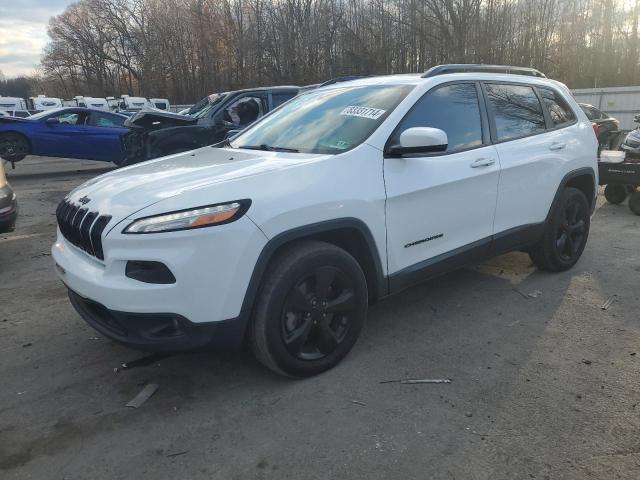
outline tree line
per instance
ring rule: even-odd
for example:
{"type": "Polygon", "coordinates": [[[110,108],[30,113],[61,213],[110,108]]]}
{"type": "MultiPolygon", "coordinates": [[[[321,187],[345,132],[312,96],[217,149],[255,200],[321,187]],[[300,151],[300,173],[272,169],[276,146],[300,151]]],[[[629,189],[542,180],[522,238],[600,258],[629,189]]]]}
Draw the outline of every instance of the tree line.
{"type": "Polygon", "coordinates": [[[80,0],[49,21],[48,32],[51,40],[42,54],[42,72],[34,88],[46,89],[46,94],[67,97],[79,94],[98,96],[124,93],[168,97],[175,103],[192,102],[212,92],[256,86],[284,84],[307,85],[343,75],[364,75],[418,72],[441,63],[496,63],[534,67],[574,88],[640,84],[638,17],[640,13],[640,0],[227,0],[80,0]]]}

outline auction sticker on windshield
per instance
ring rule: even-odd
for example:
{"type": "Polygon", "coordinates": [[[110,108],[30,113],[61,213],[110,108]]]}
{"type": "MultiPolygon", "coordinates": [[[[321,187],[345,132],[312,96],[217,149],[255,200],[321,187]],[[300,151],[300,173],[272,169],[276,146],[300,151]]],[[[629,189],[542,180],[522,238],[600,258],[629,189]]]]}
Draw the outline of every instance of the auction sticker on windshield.
{"type": "Polygon", "coordinates": [[[382,116],[386,111],[381,109],[373,108],[369,107],[353,106],[348,106],[340,112],[340,115],[349,116],[353,116],[372,119],[376,120],[382,116]]]}

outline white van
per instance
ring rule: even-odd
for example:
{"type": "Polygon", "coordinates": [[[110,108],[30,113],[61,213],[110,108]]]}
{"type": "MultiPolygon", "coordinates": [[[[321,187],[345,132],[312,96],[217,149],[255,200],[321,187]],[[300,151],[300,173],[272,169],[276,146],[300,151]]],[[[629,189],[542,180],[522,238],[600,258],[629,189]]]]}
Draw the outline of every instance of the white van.
{"type": "Polygon", "coordinates": [[[169,111],[170,109],[170,103],[168,99],[154,98],[149,99],[149,100],[153,107],[154,107],[161,110],[169,111]]]}
{"type": "Polygon", "coordinates": [[[95,97],[81,96],[76,96],[70,100],[64,100],[62,104],[66,107],[80,107],[98,109],[106,111],[109,111],[109,106],[106,98],[95,97]]]}
{"type": "Polygon", "coordinates": [[[15,97],[8,97],[0,96],[0,110],[4,111],[21,110],[25,110],[27,107],[25,100],[21,98],[15,97]]]}
{"type": "Polygon", "coordinates": [[[45,95],[38,95],[38,96],[28,98],[28,104],[29,110],[39,110],[41,111],[54,109],[64,107],[61,98],[46,97],[45,95]]]}
{"type": "Polygon", "coordinates": [[[140,110],[145,107],[152,107],[151,103],[146,98],[142,97],[134,97],[127,95],[122,95],[119,102],[118,109],[121,110],[136,111],[140,110]]]}

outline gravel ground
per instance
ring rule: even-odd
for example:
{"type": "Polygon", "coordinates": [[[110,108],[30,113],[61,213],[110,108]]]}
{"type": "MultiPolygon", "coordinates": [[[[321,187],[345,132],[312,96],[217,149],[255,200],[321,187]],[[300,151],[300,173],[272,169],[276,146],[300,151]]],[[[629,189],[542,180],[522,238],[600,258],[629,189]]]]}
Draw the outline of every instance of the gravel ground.
{"type": "Polygon", "coordinates": [[[55,206],[72,187],[110,167],[101,163],[30,157],[8,172],[22,208],[16,232],[0,236],[0,477],[4,479],[345,479],[640,479],[640,383],[638,373],[640,362],[640,220],[625,207],[606,204],[600,199],[585,254],[573,270],[560,274],[538,273],[524,253],[509,254],[418,286],[372,307],[362,338],[342,365],[318,377],[296,382],[278,377],[258,365],[246,351],[172,356],[134,369],[114,371],[120,364],[144,356],[101,337],[81,320],[69,304],[63,285],[54,275],[49,249],[55,235],[55,206]],[[160,384],[157,393],[138,409],[124,407],[148,383],[160,384]],[[407,385],[380,382],[404,378],[452,378],[452,384],[407,385]],[[616,298],[607,310],[600,308],[613,294],[616,298]]]}

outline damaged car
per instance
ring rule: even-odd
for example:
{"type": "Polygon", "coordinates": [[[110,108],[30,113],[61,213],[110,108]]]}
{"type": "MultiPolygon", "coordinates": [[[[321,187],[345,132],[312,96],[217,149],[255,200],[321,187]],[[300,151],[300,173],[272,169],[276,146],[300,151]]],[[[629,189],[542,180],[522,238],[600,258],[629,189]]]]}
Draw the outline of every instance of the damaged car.
{"type": "Polygon", "coordinates": [[[180,114],[164,111],[145,109],[130,117],[125,124],[132,128],[125,136],[123,140],[127,164],[131,164],[150,159],[194,149],[217,143],[245,128],[269,112],[297,95],[299,90],[298,86],[280,86],[234,91],[210,95],[197,103],[184,114],[180,114]]]}

